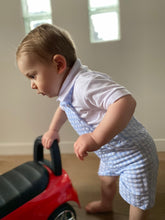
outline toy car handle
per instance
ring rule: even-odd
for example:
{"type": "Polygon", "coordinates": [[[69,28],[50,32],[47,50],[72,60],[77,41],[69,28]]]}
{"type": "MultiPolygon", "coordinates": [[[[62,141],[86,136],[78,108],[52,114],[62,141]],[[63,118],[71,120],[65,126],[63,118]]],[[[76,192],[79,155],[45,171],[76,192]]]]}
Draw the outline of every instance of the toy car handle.
{"type": "MultiPolygon", "coordinates": [[[[52,145],[50,149],[51,163],[51,168],[54,173],[56,176],[60,176],[62,173],[62,167],[60,151],[59,149],[58,142],[59,141],[55,140],[52,145]]],[[[38,136],[40,137],[37,137],[34,143],[34,161],[38,163],[39,162],[44,163],[43,148],[45,147],[43,147],[41,139],[42,139],[42,136],[38,136]]]]}

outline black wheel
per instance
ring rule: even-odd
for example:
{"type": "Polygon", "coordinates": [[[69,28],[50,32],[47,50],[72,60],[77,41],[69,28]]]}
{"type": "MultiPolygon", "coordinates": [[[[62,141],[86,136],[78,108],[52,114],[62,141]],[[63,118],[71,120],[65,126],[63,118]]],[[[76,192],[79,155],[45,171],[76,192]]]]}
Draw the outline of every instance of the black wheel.
{"type": "Polygon", "coordinates": [[[74,210],[71,205],[70,205],[67,203],[66,203],[62,205],[57,208],[51,215],[48,219],[49,220],[76,220],[76,214],[74,210]]]}

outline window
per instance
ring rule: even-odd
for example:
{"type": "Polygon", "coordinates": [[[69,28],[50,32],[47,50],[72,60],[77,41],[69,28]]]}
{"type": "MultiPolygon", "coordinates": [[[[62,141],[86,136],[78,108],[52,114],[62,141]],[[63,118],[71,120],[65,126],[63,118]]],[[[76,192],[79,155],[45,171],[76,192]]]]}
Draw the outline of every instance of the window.
{"type": "Polygon", "coordinates": [[[92,43],[108,41],[116,40],[120,40],[120,27],[119,8],[119,0],[88,0],[89,18],[90,36],[90,40],[92,43]]]}
{"type": "Polygon", "coordinates": [[[25,27],[25,32],[27,33],[31,30],[38,26],[39,25],[44,23],[48,23],[52,24],[51,6],[50,0],[20,0],[22,1],[22,5],[23,15],[25,27]]]}

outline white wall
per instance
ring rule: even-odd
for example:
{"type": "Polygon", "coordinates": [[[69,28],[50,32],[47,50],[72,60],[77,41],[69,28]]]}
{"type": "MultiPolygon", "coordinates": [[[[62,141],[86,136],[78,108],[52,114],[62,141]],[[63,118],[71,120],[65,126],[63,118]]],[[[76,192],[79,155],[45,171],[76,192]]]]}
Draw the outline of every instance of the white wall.
{"type": "MultiPolygon", "coordinates": [[[[53,19],[54,23],[67,29],[71,34],[78,48],[78,54],[83,63],[94,69],[105,72],[111,75],[113,79],[126,86],[133,94],[137,101],[136,116],[147,128],[155,140],[159,150],[165,150],[165,122],[164,118],[165,106],[165,85],[164,87],[165,77],[164,71],[165,67],[165,27],[165,15],[164,11],[165,5],[165,0],[141,0],[137,1],[127,0],[121,0],[120,8],[121,12],[121,41],[93,44],[89,43],[88,22],[87,0],[52,0],[53,14],[53,19]]],[[[1,0],[0,15],[0,80],[0,92],[1,96],[0,119],[0,154],[12,154],[16,153],[21,154],[32,152],[32,143],[36,136],[40,135],[47,129],[53,114],[57,106],[56,100],[38,96],[30,88],[30,82],[23,77],[18,71],[15,60],[15,53],[17,46],[24,35],[24,28],[21,10],[20,0],[1,0]]],[[[61,132],[61,143],[62,151],[68,151],[72,147],[73,143],[77,136],[67,123],[61,132]]]]}

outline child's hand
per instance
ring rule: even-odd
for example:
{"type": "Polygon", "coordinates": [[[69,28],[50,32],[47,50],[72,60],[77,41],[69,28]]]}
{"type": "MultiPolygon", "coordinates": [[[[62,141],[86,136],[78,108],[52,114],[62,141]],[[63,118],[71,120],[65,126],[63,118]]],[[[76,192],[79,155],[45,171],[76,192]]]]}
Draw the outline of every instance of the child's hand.
{"type": "Polygon", "coordinates": [[[43,135],[42,139],[42,143],[45,148],[48,149],[52,146],[54,140],[57,139],[59,143],[60,140],[58,132],[54,130],[49,130],[43,135]]]}
{"type": "Polygon", "coordinates": [[[87,156],[89,151],[90,152],[100,149],[98,148],[100,148],[93,138],[91,133],[89,133],[87,134],[81,135],[76,141],[74,145],[74,150],[77,157],[81,160],[83,160],[85,156],[87,156]]]}

